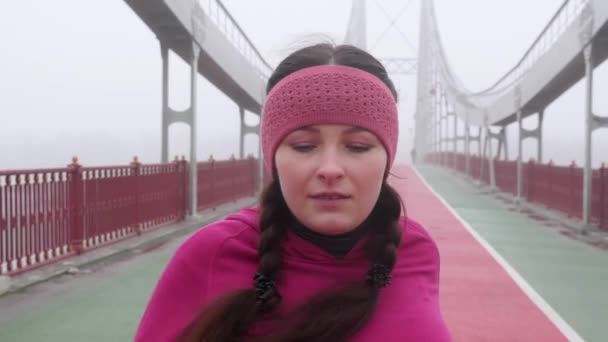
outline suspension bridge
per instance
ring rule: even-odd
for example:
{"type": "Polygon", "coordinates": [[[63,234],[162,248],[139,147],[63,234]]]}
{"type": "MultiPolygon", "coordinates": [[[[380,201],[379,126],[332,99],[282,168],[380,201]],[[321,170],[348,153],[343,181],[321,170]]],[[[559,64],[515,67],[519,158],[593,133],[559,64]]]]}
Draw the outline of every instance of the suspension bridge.
{"type": "MultiPolygon", "coordinates": [[[[395,166],[390,182],[404,198],[409,216],[422,223],[437,242],[441,257],[441,309],[454,341],[608,341],[608,294],[608,166],[593,167],[593,136],[608,126],[608,113],[598,113],[594,106],[594,72],[608,57],[608,2],[601,0],[565,0],[517,63],[487,89],[470,91],[452,67],[444,47],[433,1],[421,1],[418,58],[381,58],[391,74],[415,75],[417,82],[413,163],[395,166]],[[556,165],[543,159],[543,138],[559,132],[543,131],[543,120],[552,114],[545,110],[579,82],[585,83],[585,97],[580,106],[585,129],[584,165],[556,165]],[[516,158],[509,158],[507,129],[513,125],[517,131],[516,158]],[[535,158],[524,162],[524,139],[536,139],[535,158]],[[523,128],[524,118],[537,116],[537,129],[523,128]]],[[[264,180],[259,155],[245,155],[245,135],[259,136],[260,126],[246,124],[245,111],[260,115],[264,104],[265,84],[273,69],[221,0],[125,0],[126,5],[159,40],[162,63],[161,150],[159,164],[143,164],[136,158],[126,166],[85,166],[76,158],[65,168],[17,170],[0,170],[0,311],[0,341],[131,340],[158,276],[175,249],[194,229],[243,207],[255,205],[264,180]],[[239,150],[228,160],[197,160],[198,78],[205,78],[237,105],[240,121],[239,150]],[[169,104],[169,51],[190,65],[190,104],[185,110],[174,110],[169,104]],[[169,127],[178,122],[190,128],[190,156],[169,157],[169,127]]],[[[343,42],[367,49],[366,0],[353,0],[343,42]]]]}

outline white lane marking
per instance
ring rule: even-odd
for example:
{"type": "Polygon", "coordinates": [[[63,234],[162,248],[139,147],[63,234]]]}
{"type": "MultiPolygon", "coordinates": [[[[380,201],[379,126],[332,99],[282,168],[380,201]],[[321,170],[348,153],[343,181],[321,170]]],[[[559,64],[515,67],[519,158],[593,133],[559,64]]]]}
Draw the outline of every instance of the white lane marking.
{"type": "Polygon", "coordinates": [[[532,287],[496,250],[467,223],[448,203],[441,195],[436,192],[418,171],[415,167],[410,166],[414,171],[418,177],[431,192],[460,222],[467,230],[503,268],[528,297],[549,319],[569,341],[575,342],[584,341],[578,334],[532,287]]]}

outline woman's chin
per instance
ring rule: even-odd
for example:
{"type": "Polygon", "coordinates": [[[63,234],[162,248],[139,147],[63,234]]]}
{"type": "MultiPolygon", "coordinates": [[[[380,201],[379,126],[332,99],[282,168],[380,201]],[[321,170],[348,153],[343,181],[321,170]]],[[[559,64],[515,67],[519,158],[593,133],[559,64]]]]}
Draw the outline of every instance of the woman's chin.
{"type": "Polygon", "coordinates": [[[309,229],[313,230],[321,234],[328,235],[337,235],[346,233],[354,229],[355,225],[352,224],[350,219],[346,217],[334,216],[336,217],[319,217],[311,222],[309,229]]]}

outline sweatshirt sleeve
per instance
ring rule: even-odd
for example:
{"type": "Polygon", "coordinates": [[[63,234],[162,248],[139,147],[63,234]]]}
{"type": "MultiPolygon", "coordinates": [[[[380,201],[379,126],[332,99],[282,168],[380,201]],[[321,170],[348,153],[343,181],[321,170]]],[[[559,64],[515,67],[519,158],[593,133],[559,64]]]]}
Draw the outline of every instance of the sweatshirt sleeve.
{"type": "Polygon", "coordinates": [[[134,339],[135,342],[174,341],[201,308],[204,302],[207,284],[207,275],[210,263],[216,249],[210,248],[208,240],[203,247],[196,244],[202,239],[191,238],[179,247],[164,270],[154,290],[140,323],[134,339]]]}

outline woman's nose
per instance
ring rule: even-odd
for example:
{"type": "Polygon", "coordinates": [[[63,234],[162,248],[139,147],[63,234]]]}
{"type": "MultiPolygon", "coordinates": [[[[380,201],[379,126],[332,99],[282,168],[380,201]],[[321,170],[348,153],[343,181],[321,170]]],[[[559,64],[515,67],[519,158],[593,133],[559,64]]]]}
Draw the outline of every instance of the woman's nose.
{"type": "Polygon", "coordinates": [[[317,176],[323,181],[330,185],[343,178],[344,174],[344,168],[341,162],[339,157],[335,151],[324,151],[321,156],[317,172],[317,176]]]}

